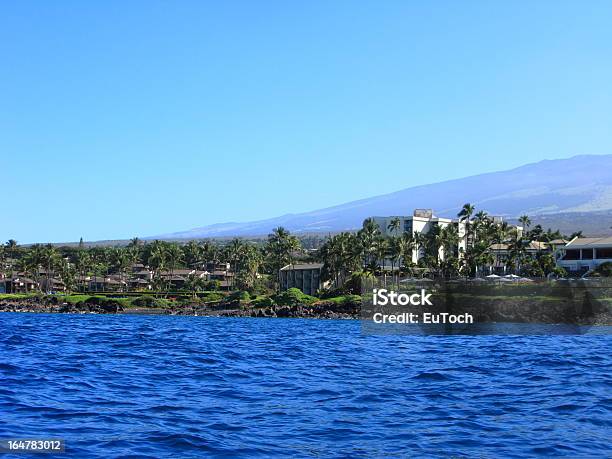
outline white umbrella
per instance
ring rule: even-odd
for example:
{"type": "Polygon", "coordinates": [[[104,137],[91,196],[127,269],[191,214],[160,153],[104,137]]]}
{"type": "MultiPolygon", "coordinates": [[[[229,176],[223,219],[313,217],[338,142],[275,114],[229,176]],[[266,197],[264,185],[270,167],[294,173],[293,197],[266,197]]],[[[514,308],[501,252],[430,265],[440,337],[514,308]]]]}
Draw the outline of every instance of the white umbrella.
{"type": "Polygon", "coordinates": [[[491,274],[485,277],[491,279],[500,278],[500,276],[495,274],[491,274]]]}
{"type": "Polygon", "coordinates": [[[514,274],[510,274],[503,277],[505,278],[514,279],[518,279],[520,276],[514,274]]]}

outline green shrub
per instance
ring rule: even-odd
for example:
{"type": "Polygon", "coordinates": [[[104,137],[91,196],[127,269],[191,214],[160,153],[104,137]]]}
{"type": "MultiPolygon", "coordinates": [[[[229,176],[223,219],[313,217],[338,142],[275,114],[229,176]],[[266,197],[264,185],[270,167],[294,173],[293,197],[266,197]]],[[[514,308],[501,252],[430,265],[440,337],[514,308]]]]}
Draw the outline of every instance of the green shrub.
{"type": "Polygon", "coordinates": [[[159,298],[149,295],[144,295],[139,297],[132,300],[131,302],[132,306],[147,308],[162,308],[166,307],[170,304],[167,300],[159,298]]]}
{"type": "Polygon", "coordinates": [[[360,304],[363,298],[359,295],[341,295],[343,296],[339,296],[330,298],[326,298],[325,301],[331,302],[337,304],[360,304]]]}
{"type": "Polygon", "coordinates": [[[212,291],[216,291],[220,289],[221,284],[220,281],[216,280],[211,280],[207,282],[206,282],[204,287],[206,291],[207,290],[212,291]]]}
{"type": "Polygon", "coordinates": [[[251,304],[256,308],[261,308],[274,306],[275,304],[274,300],[270,297],[259,297],[254,300],[251,304]]]}
{"type": "Polygon", "coordinates": [[[215,302],[220,301],[226,297],[221,293],[217,292],[208,292],[204,294],[199,296],[202,302],[206,303],[207,302],[215,302]]]}
{"type": "Polygon", "coordinates": [[[251,299],[250,294],[246,291],[239,290],[232,293],[227,298],[229,302],[247,302],[251,299]]]}
{"type": "Polygon", "coordinates": [[[290,289],[274,296],[274,300],[278,305],[285,306],[293,306],[303,304],[310,304],[318,300],[318,298],[305,294],[300,290],[296,288],[290,288],[290,289]]]}
{"type": "Polygon", "coordinates": [[[595,269],[595,273],[602,277],[612,277],[612,262],[605,262],[600,265],[595,269]]]}

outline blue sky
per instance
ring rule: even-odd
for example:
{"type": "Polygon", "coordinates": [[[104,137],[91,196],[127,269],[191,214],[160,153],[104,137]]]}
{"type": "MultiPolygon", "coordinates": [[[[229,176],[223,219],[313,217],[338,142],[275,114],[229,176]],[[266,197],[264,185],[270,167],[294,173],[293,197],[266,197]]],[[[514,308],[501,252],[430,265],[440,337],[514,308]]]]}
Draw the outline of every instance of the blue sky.
{"type": "Polygon", "coordinates": [[[612,127],[612,2],[342,1],[192,1],[63,1],[3,2],[0,8],[0,149],[3,210],[0,214],[0,238],[24,242],[114,239],[160,234],[225,221],[244,221],[316,209],[421,184],[514,167],[528,162],[587,154],[611,154],[612,127]]]}

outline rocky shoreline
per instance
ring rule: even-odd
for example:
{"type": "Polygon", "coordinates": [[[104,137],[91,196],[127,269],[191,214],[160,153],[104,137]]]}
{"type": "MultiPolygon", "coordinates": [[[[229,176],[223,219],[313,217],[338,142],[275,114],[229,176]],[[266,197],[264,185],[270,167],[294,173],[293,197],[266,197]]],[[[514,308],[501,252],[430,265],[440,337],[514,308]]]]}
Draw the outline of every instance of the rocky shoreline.
{"type": "Polygon", "coordinates": [[[44,298],[4,299],[0,300],[0,312],[43,313],[98,314],[140,314],[232,317],[287,318],[347,319],[358,319],[360,315],[360,309],[358,304],[351,303],[345,304],[337,304],[330,302],[322,302],[311,305],[301,305],[283,306],[277,305],[257,308],[238,305],[213,305],[209,306],[193,305],[180,305],[163,308],[132,307],[126,308],[113,302],[104,303],[87,301],[74,304],[60,302],[55,298],[50,299],[44,298]]]}
{"type": "MultiPolygon", "coordinates": [[[[178,304],[165,307],[124,307],[118,302],[111,299],[107,301],[82,301],[74,304],[62,302],[56,297],[24,298],[0,299],[0,312],[46,313],[97,314],[134,314],[233,317],[278,318],[343,319],[370,319],[373,312],[369,306],[354,302],[338,303],[324,300],[311,304],[275,305],[260,307],[239,303],[212,303],[201,305],[178,304]]],[[[475,297],[467,298],[439,296],[431,312],[440,312],[469,313],[473,315],[476,323],[560,323],[580,325],[612,325],[612,310],[608,304],[603,304],[595,300],[587,301],[573,301],[566,299],[539,301],[534,298],[527,301],[518,301],[514,298],[498,298],[494,300],[475,297]]]]}

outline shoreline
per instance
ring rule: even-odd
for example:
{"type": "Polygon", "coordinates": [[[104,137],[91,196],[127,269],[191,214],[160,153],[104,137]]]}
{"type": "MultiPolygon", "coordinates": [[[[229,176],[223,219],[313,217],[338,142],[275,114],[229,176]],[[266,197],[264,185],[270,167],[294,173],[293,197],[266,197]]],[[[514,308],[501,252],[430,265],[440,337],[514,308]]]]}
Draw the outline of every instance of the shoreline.
{"type": "Polygon", "coordinates": [[[27,299],[18,300],[14,299],[10,300],[2,299],[0,303],[0,312],[25,313],[83,314],[158,315],[224,317],[279,318],[343,319],[356,320],[360,318],[360,309],[358,304],[336,304],[324,302],[312,305],[270,306],[260,308],[230,307],[210,307],[198,305],[188,306],[183,305],[164,308],[130,307],[126,308],[112,304],[101,304],[87,303],[73,304],[27,299]]]}
{"type": "MultiPolygon", "coordinates": [[[[141,315],[164,316],[216,317],[235,318],[283,318],[333,320],[367,320],[362,314],[361,308],[354,306],[347,311],[346,305],[315,305],[273,306],[265,308],[232,308],[216,309],[199,306],[174,308],[148,308],[144,307],[114,308],[105,306],[84,304],[77,305],[63,304],[43,304],[39,302],[0,300],[0,313],[53,314],[108,315],[141,315]]],[[[504,317],[481,316],[476,324],[512,324],[555,325],[596,326],[608,327],[612,326],[612,320],[609,314],[598,315],[587,320],[545,321],[543,316],[533,317],[527,321],[525,316],[509,314],[504,317]]]]}

